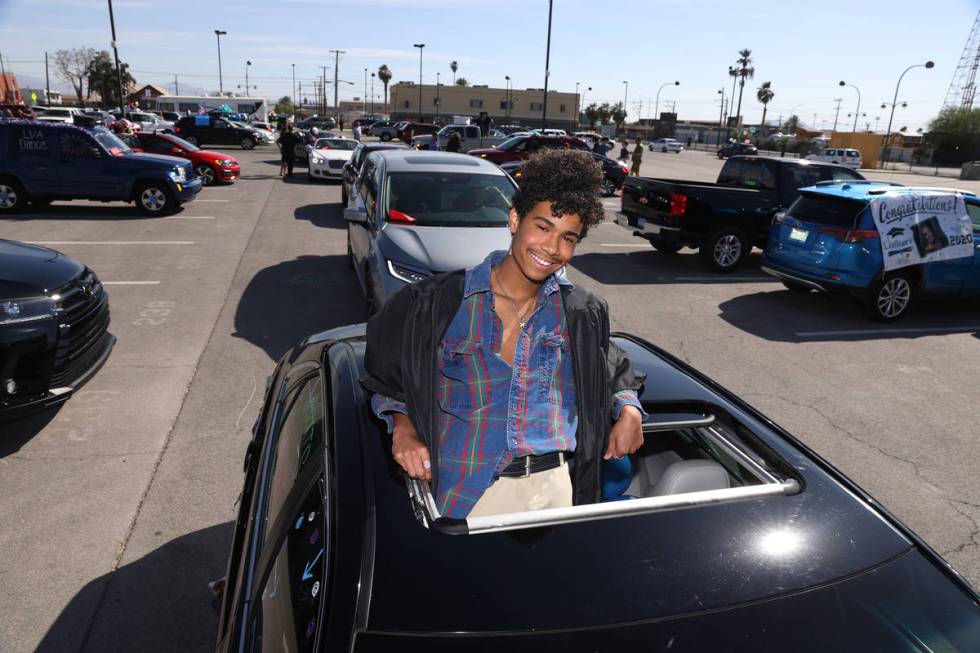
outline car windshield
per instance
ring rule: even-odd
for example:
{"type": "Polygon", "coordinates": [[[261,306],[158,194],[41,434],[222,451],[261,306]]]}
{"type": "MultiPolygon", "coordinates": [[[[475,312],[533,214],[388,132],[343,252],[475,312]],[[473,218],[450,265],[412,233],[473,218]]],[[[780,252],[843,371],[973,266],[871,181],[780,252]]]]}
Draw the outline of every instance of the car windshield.
{"type": "Polygon", "coordinates": [[[357,141],[347,139],[327,138],[321,138],[316,141],[314,145],[315,149],[328,149],[353,151],[357,145],[357,141]]]}
{"type": "Polygon", "coordinates": [[[114,156],[121,156],[127,152],[131,151],[130,147],[116,136],[110,132],[105,130],[100,129],[92,133],[94,138],[107,150],[114,156]]]}
{"type": "Polygon", "coordinates": [[[402,223],[407,218],[419,226],[505,226],[516,188],[507,176],[469,173],[397,172],[391,174],[385,187],[385,211],[399,211],[402,223]]]}
{"type": "Polygon", "coordinates": [[[498,145],[498,149],[504,150],[508,150],[508,151],[524,140],[527,137],[521,136],[509,138],[498,145]]]}
{"type": "Polygon", "coordinates": [[[176,145],[188,151],[198,151],[201,149],[197,146],[183,139],[172,135],[168,135],[169,140],[173,142],[176,145]]]}

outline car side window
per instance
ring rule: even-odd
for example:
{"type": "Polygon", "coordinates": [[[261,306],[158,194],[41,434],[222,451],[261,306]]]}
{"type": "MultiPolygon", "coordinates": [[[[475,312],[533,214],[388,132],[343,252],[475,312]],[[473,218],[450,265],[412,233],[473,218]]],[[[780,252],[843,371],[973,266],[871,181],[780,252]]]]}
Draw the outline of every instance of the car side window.
{"type": "Polygon", "coordinates": [[[975,204],[967,203],[967,210],[973,224],[973,228],[974,232],[980,232],[980,205],[975,204]]]}
{"type": "Polygon", "coordinates": [[[785,176],[784,187],[797,189],[814,185],[823,178],[825,178],[820,169],[808,166],[789,166],[784,166],[785,176]]]}
{"type": "Polygon", "coordinates": [[[322,386],[319,374],[306,381],[293,395],[279,431],[275,449],[270,451],[271,457],[267,471],[267,497],[264,512],[265,524],[264,529],[267,540],[273,523],[278,517],[287,496],[303,469],[311,461],[311,455],[324,441],[322,386]]]}
{"type": "Polygon", "coordinates": [[[850,170],[842,168],[832,168],[832,179],[835,181],[853,181],[861,179],[860,175],[850,170]]]}
{"type": "Polygon", "coordinates": [[[360,177],[361,195],[363,201],[366,208],[370,209],[371,202],[375,200],[377,195],[377,190],[374,184],[374,174],[376,167],[375,161],[367,160],[362,168],[360,177]]]}
{"type": "Polygon", "coordinates": [[[88,159],[97,158],[97,155],[93,152],[93,148],[97,148],[95,142],[89,137],[86,134],[74,131],[68,131],[59,134],[59,140],[60,156],[63,158],[81,158],[88,159]]]}
{"type": "Polygon", "coordinates": [[[155,136],[148,137],[145,137],[144,144],[144,148],[153,152],[170,152],[172,147],[171,143],[162,138],[155,136]]]}

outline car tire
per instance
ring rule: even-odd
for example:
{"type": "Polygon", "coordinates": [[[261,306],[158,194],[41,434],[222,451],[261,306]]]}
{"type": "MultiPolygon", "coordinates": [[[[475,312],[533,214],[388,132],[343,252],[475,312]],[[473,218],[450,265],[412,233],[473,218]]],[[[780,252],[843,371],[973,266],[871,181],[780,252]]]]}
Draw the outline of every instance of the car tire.
{"type": "Polygon", "coordinates": [[[216,184],[218,179],[218,172],[208,164],[199,164],[195,169],[196,174],[200,177],[204,186],[210,186],[216,184]]]}
{"type": "Polygon", "coordinates": [[[183,139],[192,145],[197,146],[200,144],[199,140],[197,137],[190,135],[192,136],[184,136],[183,139]]]}
{"type": "Polygon", "coordinates": [[[726,273],[734,271],[743,263],[751,248],[750,244],[742,231],[734,227],[722,227],[711,234],[700,244],[699,252],[703,263],[707,268],[717,272],[726,273]]]}
{"type": "Polygon", "coordinates": [[[242,150],[250,150],[255,148],[255,139],[248,137],[243,137],[240,141],[240,146],[242,150]]]}
{"type": "Polygon", "coordinates": [[[382,133],[380,137],[381,142],[387,142],[391,140],[392,136],[388,133],[382,133]]]}
{"type": "Polygon", "coordinates": [[[19,182],[11,178],[2,178],[0,181],[0,214],[8,214],[20,212],[27,206],[29,200],[28,196],[19,182]]]}
{"type": "Polygon", "coordinates": [[[674,243],[668,243],[656,240],[650,240],[651,244],[654,248],[657,251],[664,254],[677,254],[683,247],[683,245],[674,243]]]}
{"type": "Polygon", "coordinates": [[[615,182],[612,180],[604,177],[602,184],[602,192],[603,196],[607,197],[611,197],[615,195],[617,190],[615,182]]]}
{"type": "Polygon", "coordinates": [[[893,272],[881,275],[868,289],[865,295],[864,302],[865,308],[872,319],[881,322],[893,322],[905,316],[915,301],[917,293],[917,281],[915,275],[906,270],[898,270],[893,272]]]}
{"type": "Polygon", "coordinates": [[[168,215],[177,210],[177,201],[170,189],[163,182],[148,182],[139,186],[135,194],[135,199],[137,206],[145,215],[152,216],[168,215]]]}
{"type": "Polygon", "coordinates": [[[812,288],[809,287],[803,284],[787,280],[782,280],[782,283],[786,289],[795,293],[799,293],[804,294],[811,292],[812,288]]]}

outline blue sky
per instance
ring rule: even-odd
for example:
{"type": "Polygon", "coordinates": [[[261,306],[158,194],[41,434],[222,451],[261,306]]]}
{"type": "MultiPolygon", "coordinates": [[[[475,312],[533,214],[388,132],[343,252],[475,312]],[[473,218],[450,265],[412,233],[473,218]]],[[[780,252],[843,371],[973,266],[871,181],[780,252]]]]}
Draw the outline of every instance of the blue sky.
{"type": "MultiPolygon", "coordinates": [[[[893,1],[622,0],[606,4],[579,0],[554,0],[550,88],[585,93],[584,101],[622,101],[627,79],[629,116],[651,116],[658,86],[666,82],[681,81],[661,91],[660,110],[675,102],[680,119],[718,119],[718,89],[732,90],[727,70],[741,48],[752,49],[756,75],[746,83],[742,112],[747,121],[757,122],[763,113],[754,91],[762,81],[771,81],[776,95],[768,110],[772,118],[796,112],[803,122],[832,127],[837,99],[842,97],[839,128],[852,123],[858,93],[837,83],[843,79],[861,89],[863,121],[884,130],[889,113],[879,105],[891,101],[899,74],[908,66],[931,59],[937,63],[933,70],[915,69],[905,76],[898,99],[910,105],[896,110],[895,127],[923,128],[940,108],[980,7],[978,0],[893,1]]],[[[499,0],[477,3],[464,0],[276,0],[202,4],[199,11],[178,4],[147,0],[114,0],[120,55],[141,83],[172,83],[176,73],[182,86],[217,90],[218,76],[214,29],[223,29],[222,56],[225,90],[244,84],[245,60],[252,60],[248,81],[259,88],[252,93],[272,98],[291,93],[291,65],[295,62],[297,79],[308,86],[324,65],[333,76],[333,49],[347,50],[340,60],[339,77],[356,85],[340,84],[340,97],[346,100],[364,94],[364,71],[387,63],[396,81],[418,79],[418,51],[412,43],[424,42],[424,82],[451,81],[450,60],[459,61],[459,73],[472,83],[503,87],[505,75],[511,75],[516,89],[543,86],[547,0],[499,0]]],[[[44,79],[43,52],[79,46],[110,49],[109,21],[106,0],[0,0],[0,47],[6,65],[22,77],[44,79]]]]}

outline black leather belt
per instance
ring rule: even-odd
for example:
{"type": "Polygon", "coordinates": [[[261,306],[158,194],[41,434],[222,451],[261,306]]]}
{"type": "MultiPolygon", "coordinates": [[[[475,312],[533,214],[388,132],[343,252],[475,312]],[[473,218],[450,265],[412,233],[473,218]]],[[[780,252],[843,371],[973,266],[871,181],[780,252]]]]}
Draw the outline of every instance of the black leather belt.
{"type": "Polygon", "coordinates": [[[518,458],[514,458],[500,474],[501,477],[506,477],[513,478],[530,476],[532,474],[553,469],[559,467],[568,457],[568,452],[553,452],[548,454],[523,456],[518,458]]]}

